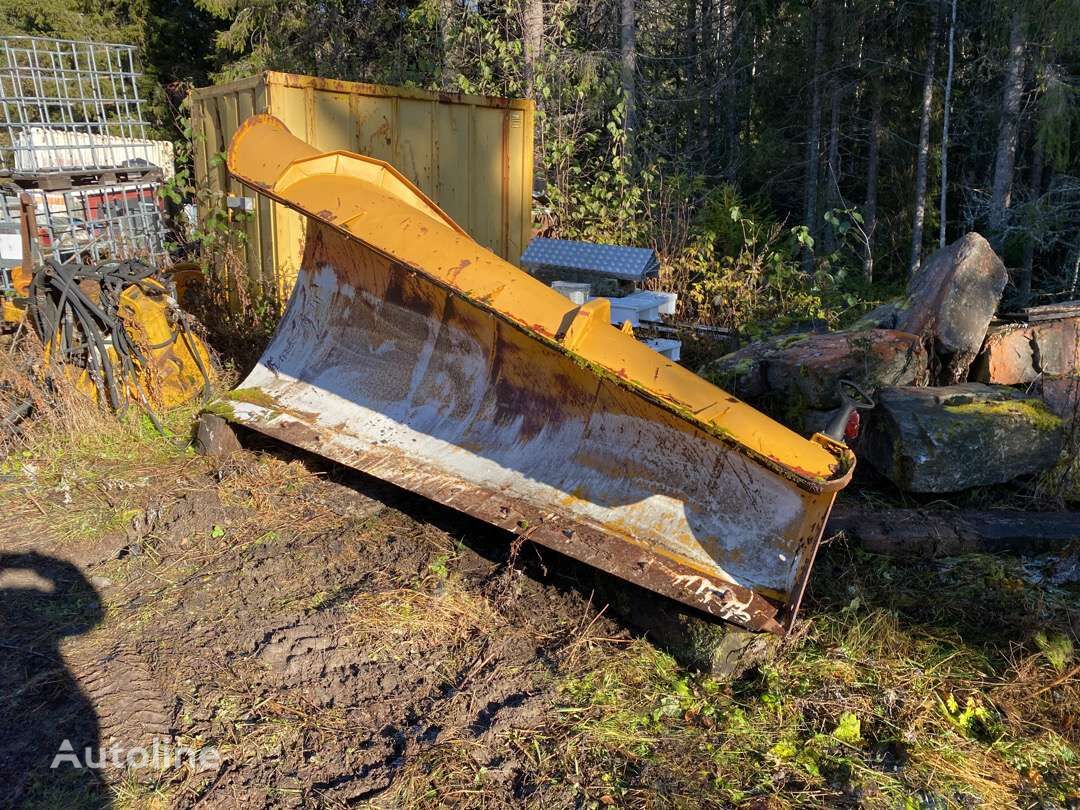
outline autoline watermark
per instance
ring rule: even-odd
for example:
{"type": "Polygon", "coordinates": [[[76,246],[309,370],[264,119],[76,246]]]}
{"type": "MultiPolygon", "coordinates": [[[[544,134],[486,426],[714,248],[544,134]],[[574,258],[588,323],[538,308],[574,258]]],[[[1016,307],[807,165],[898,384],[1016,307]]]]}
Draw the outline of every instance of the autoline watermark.
{"type": "Polygon", "coordinates": [[[68,739],[63,739],[50,767],[55,769],[67,766],[77,769],[130,768],[149,768],[161,770],[187,765],[196,771],[212,770],[217,768],[221,761],[221,754],[215,747],[207,746],[198,749],[184,746],[175,746],[155,738],[151,746],[124,747],[115,742],[109,747],[87,747],[77,752],[68,739]]]}

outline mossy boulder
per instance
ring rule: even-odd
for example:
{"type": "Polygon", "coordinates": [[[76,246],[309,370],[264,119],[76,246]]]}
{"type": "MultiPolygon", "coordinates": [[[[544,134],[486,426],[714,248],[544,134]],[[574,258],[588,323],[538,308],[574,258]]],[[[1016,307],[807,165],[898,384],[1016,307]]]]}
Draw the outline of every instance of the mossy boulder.
{"type": "Polygon", "coordinates": [[[1038,397],[1005,387],[968,383],[950,386],[925,388],[899,387],[879,391],[876,408],[870,412],[856,447],[859,456],[905,491],[920,493],[950,493],[982,485],[1001,483],[1052,467],[1061,452],[1064,424],[1038,397]]]}
{"type": "Polygon", "coordinates": [[[848,379],[871,391],[884,386],[919,384],[925,381],[927,370],[926,354],[919,337],[894,330],[871,329],[830,333],[787,335],[753,343],[712,363],[701,371],[702,376],[740,398],[751,402],[798,431],[806,430],[805,415],[811,412],[826,412],[841,406],[838,388],[839,380],[848,379]]]}

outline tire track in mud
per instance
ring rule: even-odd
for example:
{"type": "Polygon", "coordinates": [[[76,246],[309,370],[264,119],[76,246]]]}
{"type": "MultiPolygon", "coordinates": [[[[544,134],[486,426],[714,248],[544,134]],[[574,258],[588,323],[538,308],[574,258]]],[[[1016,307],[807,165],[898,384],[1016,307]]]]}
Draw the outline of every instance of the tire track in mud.
{"type": "MultiPolygon", "coordinates": [[[[102,745],[138,746],[200,738],[223,751],[221,768],[201,775],[179,770],[154,775],[174,807],[337,807],[368,802],[393,802],[400,777],[428,756],[463,748],[503,803],[516,804],[530,792],[526,768],[506,742],[509,732],[539,727],[549,716],[558,651],[589,608],[579,596],[507,570],[500,540],[492,540],[493,553],[481,553],[455,539],[477,527],[467,521],[462,529],[436,507],[374,499],[353,487],[308,474],[300,487],[256,481],[243,468],[193,477],[183,496],[151,498],[126,535],[124,559],[92,564],[95,572],[117,567],[124,573],[109,591],[110,622],[69,650],[73,674],[98,716],[102,745]],[[404,592],[420,593],[437,605],[447,587],[497,614],[497,628],[476,627],[449,637],[374,647],[355,631],[357,605],[404,592]]],[[[113,768],[103,773],[114,784],[124,777],[113,768]]]]}

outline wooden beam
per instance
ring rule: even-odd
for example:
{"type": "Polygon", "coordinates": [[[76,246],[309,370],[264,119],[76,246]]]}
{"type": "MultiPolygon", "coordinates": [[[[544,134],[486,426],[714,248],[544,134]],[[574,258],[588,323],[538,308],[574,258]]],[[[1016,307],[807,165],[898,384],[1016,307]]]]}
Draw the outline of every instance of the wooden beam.
{"type": "Polygon", "coordinates": [[[1036,553],[1060,549],[1072,543],[1080,542],[1080,512],[1029,512],[1017,510],[968,510],[944,511],[921,509],[877,508],[839,503],[834,509],[827,526],[827,535],[841,532],[871,552],[894,555],[945,556],[971,552],[998,553],[1036,553]]]}

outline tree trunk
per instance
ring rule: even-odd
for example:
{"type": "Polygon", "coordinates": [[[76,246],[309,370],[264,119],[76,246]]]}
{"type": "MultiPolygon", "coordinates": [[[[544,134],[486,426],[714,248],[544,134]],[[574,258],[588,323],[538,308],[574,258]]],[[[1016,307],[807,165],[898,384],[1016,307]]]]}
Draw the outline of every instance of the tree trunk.
{"type": "MultiPolygon", "coordinates": [[[[834,80],[830,96],[830,121],[827,160],[825,179],[826,185],[826,210],[840,208],[839,183],[839,143],[840,131],[839,122],[842,90],[839,82],[834,80]]],[[[831,254],[836,248],[836,232],[831,226],[825,225],[823,235],[824,253],[831,254]]]]}
{"type": "MultiPolygon", "coordinates": [[[[1017,283],[1020,303],[1025,306],[1030,302],[1032,290],[1033,265],[1036,246],[1034,236],[1028,233],[1024,249],[1022,269],[1017,283]]],[[[1043,183],[1044,165],[1044,153],[1036,136],[1033,150],[1030,185],[1032,193],[1036,199],[1040,196],[1043,183]]]]}
{"type": "MultiPolygon", "coordinates": [[[[830,117],[825,178],[825,191],[826,211],[841,208],[841,197],[839,185],[841,174],[839,162],[840,118],[844,95],[847,46],[847,28],[845,24],[849,11],[845,0],[839,0],[840,9],[834,8],[830,16],[831,40],[830,49],[833,54],[829,72],[829,95],[830,117]]],[[[837,248],[837,233],[831,225],[825,223],[823,234],[823,247],[826,254],[832,254],[837,248]]]]}
{"type": "Polygon", "coordinates": [[[1017,10],[1011,19],[1009,50],[1006,66],[1002,102],[1001,120],[999,129],[991,195],[989,219],[996,243],[999,248],[1003,238],[1006,212],[1010,204],[1018,134],[1019,115],[1022,98],[1025,55],[1024,20],[1021,12],[1017,10]]]}
{"type": "Polygon", "coordinates": [[[543,0],[523,0],[522,26],[524,51],[525,82],[528,95],[536,101],[535,79],[543,45],[544,15],[543,0]]]}
{"type": "Polygon", "coordinates": [[[621,0],[620,38],[621,42],[621,86],[624,102],[624,123],[627,152],[631,157],[634,153],[634,146],[637,130],[637,102],[636,79],[637,64],[635,6],[634,0],[621,0]]]}
{"type": "MultiPolygon", "coordinates": [[[[817,208],[821,120],[822,114],[821,70],[825,40],[825,25],[821,19],[815,19],[813,23],[814,37],[811,84],[811,106],[806,139],[804,202],[804,221],[816,245],[819,232],[817,221],[817,208]]],[[[812,273],[814,268],[814,251],[809,248],[804,248],[802,263],[803,271],[808,274],[812,273]]]]}
{"type": "Polygon", "coordinates": [[[718,149],[714,152],[720,159],[719,164],[722,168],[725,181],[735,182],[736,152],[738,141],[738,127],[735,72],[737,63],[736,50],[736,30],[734,0],[719,0],[720,42],[720,53],[718,58],[722,79],[715,83],[714,109],[719,113],[716,132],[719,137],[718,149]]]}
{"type": "Polygon", "coordinates": [[[442,52],[441,88],[446,91],[456,90],[455,83],[457,75],[452,54],[455,39],[454,30],[456,22],[455,16],[457,8],[456,0],[438,0],[439,18],[439,31],[441,40],[442,52]]]}
{"type": "Polygon", "coordinates": [[[699,132],[700,121],[698,108],[700,104],[692,98],[698,91],[698,84],[700,52],[698,24],[698,0],[688,0],[686,7],[687,14],[684,57],[686,62],[686,70],[687,80],[686,84],[688,100],[686,110],[687,120],[686,124],[688,147],[696,143],[695,133],[699,132]]]}
{"type": "Polygon", "coordinates": [[[1074,512],[1036,512],[998,509],[986,510],[964,509],[955,511],[903,508],[868,508],[849,504],[838,504],[829,517],[826,534],[841,532],[873,553],[931,557],[952,556],[967,553],[1036,553],[1063,549],[1080,540],[1080,515],[1074,512]]]}
{"type": "Polygon", "coordinates": [[[950,112],[954,66],[954,45],[957,9],[957,0],[952,0],[949,24],[948,43],[948,55],[947,74],[944,99],[941,159],[939,230],[939,248],[944,248],[946,244],[947,204],[948,180],[948,151],[950,135],[950,112]]]}
{"type": "Polygon", "coordinates": [[[865,239],[863,263],[864,277],[868,283],[873,281],[873,273],[874,257],[873,253],[875,232],[877,223],[877,188],[878,182],[881,126],[882,122],[883,86],[879,69],[874,76],[871,103],[871,114],[868,138],[867,172],[866,179],[866,197],[864,209],[864,223],[865,239]]]}
{"type": "Polygon", "coordinates": [[[922,99],[920,132],[916,170],[916,187],[909,276],[914,276],[921,264],[922,244],[926,205],[926,194],[928,170],[930,124],[936,57],[940,27],[941,8],[937,8],[934,12],[931,34],[929,39],[922,99]]]}

